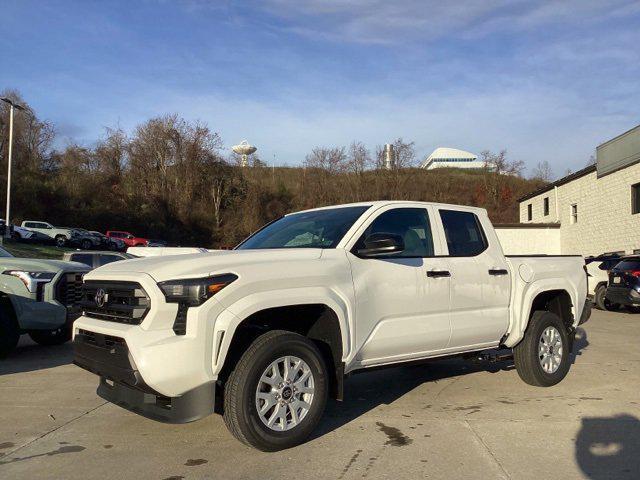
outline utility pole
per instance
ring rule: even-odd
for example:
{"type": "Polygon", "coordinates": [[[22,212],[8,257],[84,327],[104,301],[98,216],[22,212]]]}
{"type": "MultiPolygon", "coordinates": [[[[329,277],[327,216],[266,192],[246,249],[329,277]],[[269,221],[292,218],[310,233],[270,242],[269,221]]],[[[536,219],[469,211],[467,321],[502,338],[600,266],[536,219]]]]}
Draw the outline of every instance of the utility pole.
{"type": "Polygon", "coordinates": [[[6,97],[0,98],[1,100],[10,105],[9,130],[8,157],[7,184],[6,211],[5,220],[5,237],[9,238],[11,234],[10,231],[10,211],[11,189],[12,154],[13,132],[13,127],[14,109],[20,110],[24,110],[24,107],[15,103],[10,99],[6,97]]]}

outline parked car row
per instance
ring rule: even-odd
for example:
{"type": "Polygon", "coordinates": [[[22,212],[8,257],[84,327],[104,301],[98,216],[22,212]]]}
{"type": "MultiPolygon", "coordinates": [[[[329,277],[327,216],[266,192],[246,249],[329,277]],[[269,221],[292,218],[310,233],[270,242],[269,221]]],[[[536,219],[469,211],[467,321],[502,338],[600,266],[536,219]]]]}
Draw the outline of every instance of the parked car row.
{"type": "Polygon", "coordinates": [[[623,307],[634,313],[640,313],[640,255],[623,256],[613,253],[587,258],[586,262],[589,279],[589,293],[593,296],[594,302],[599,309],[614,311],[623,307]]]}
{"type": "MultiPolygon", "coordinates": [[[[156,239],[152,240],[136,236],[129,232],[124,231],[110,230],[105,234],[98,232],[76,227],[58,227],[44,221],[24,220],[20,226],[10,225],[12,239],[26,241],[47,243],[51,242],[60,247],[74,247],[86,250],[95,249],[101,250],[124,251],[129,247],[167,247],[166,241],[156,239]]],[[[0,218],[0,230],[6,228],[5,221],[0,218]]]]}

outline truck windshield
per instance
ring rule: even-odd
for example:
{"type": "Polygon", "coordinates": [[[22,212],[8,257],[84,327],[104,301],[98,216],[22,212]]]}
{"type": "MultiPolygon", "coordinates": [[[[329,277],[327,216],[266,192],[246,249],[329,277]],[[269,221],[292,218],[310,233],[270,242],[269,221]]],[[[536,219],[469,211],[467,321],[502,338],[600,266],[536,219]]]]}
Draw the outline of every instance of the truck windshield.
{"type": "Polygon", "coordinates": [[[240,244],[236,249],[264,249],[287,248],[335,248],[342,238],[359,217],[367,210],[370,206],[354,206],[325,209],[298,213],[285,216],[266,226],[240,244]]]}

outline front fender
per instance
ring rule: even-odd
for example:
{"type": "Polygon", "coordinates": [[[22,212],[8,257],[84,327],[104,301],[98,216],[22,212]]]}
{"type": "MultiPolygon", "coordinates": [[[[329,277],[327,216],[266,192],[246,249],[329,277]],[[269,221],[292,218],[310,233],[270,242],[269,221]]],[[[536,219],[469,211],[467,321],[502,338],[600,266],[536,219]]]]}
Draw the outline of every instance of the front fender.
{"type": "Polygon", "coordinates": [[[219,374],[224,364],[225,359],[230,347],[236,330],[240,323],[252,315],[260,311],[272,308],[300,305],[323,304],[332,309],[338,318],[343,348],[343,359],[347,357],[350,351],[351,339],[350,335],[349,320],[353,316],[348,303],[337,291],[324,287],[306,287],[260,292],[243,297],[225,309],[216,319],[213,338],[214,343],[213,370],[215,375],[219,374]]]}

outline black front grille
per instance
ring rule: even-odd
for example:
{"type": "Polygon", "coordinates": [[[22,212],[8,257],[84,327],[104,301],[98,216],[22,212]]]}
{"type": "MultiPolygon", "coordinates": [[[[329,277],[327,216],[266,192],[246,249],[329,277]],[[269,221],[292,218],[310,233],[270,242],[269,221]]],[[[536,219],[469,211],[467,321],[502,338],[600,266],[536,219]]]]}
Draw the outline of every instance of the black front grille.
{"type": "Polygon", "coordinates": [[[69,309],[74,309],[80,306],[83,296],[82,292],[83,278],[83,273],[72,272],[63,274],[56,286],[55,295],[56,300],[69,309]]]}
{"type": "Polygon", "coordinates": [[[139,325],[145,317],[150,307],[150,300],[147,294],[140,284],[136,282],[104,281],[87,280],[83,285],[81,305],[85,316],[98,319],[133,325],[139,325]]]}

